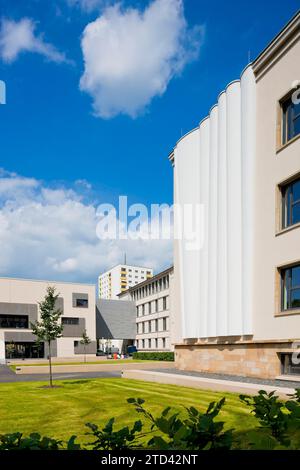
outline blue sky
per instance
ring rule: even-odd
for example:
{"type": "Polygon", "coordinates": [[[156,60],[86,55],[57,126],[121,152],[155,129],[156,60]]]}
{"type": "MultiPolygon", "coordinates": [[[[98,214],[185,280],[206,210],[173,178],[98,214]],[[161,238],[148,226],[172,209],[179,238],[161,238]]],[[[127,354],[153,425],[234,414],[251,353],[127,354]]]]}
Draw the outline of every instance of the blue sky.
{"type": "MultiPolygon", "coordinates": [[[[217,96],[228,82],[238,77],[247,64],[249,50],[253,60],[297,10],[299,3],[295,0],[264,2],[258,0],[246,1],[216,1],[184,0],[184,16],[167,27],[171,29],[178,24],[183,28],[182,50],[160,90],[149,99],[146,106],[141,105],[134,117],[117,113],[103,117],[104,113],[112,113],[111,101],[104,112],[101,100],[106,93],[113,93],[115,89],[102,88],[102,96],[98,89],[92,93],[78,86],[85,71],[81,41],[85,27],[107,12],[108,4],[117,3],[92,0],[29,0],[25,2],[14,0],[0,0],[0,18],[17,23],[27,17],[34,25],[34,33],[41,49],[21,51],[10,60],[0,55],[0,78],[7,84],[7,104],[0,107],[0,165],[5,182],[10,179],[21,181],[23,202],[17,201],[15,194],[2,191],[1,200],[3,208],[9,199],[19,210],[24,202],[39,200],[42,190],[63,191],[63,201],[68,200],[68,191],[74,191],[70,197],[74,201],[78,192],[84,197],[86,207],[99,202],[114,202],[119,194],[127,194],[131,202],[154,203],[172,203],[172,169],[166,157],[181,135],[197,125],[215,102],[217,96]],[[96,92],[98,98],[97,117],[93,106],[96,92]],[[27,189],[24,197],[24,184],[27,189]]],[[[21,255],[21,261],[0,260],[0,275],[6,275],[93,280],[97,271],[106,268],[109,262],[115,262],[123,248],[110,258],[103,254],[97,265],[83,271],[70,267],[55,270],[52,266],[77,256],[71,253],[64,260],[64,252],[56,253],[52,246],[51,262],[44,263],[50,244],[45,240],[43,255],[43,238],[39,238],[38,243],[40,251],[39,268],[33,266],[21,255]]],[[[157,270],[172,262],[170,249],[165,257],[159,248],[152,258],[143,255],[142,247],[137,259],[132,248],[132,259],[137,262],[152,262],[157,270]]],[[[148,76],[143,77],[130,88],[130,74],[127,83],[121,80],[116,99],[122,99],[127,92],[130,99],[136,99],[137,87],[141,95],[148,76]]],[[[148,48],[142,52],[145,61],[151,60],[151,51],[160,46],[164,40],[160,22],[154,35],[149,35],[148,48]]],[[[143,1],[123,1],[118,14],[124,15],[129,6],[141,12],[153,2],[143,1]]],[[[17,252],[22,251],[25,234],[15,226],[17,252]]],[[[86,37],[88,51],[96,54],[91,37],[86,37]]],[[[134,43],[139,41],[138,33],[129,27],[128,35],[135,34],[134,43]]],[[[11,246],[6,233],[6,243],[13,256],[16,246],[11,246]]],[[[154,78],[161,73],[155,69],[154,78]]],[[[36,241],[31,233],[30,242],[36,241]]],[[[99,48],[99,61],[103,49],[99,48]]],[[[41,206],[47,204],[40,199],[41,206]]]]}

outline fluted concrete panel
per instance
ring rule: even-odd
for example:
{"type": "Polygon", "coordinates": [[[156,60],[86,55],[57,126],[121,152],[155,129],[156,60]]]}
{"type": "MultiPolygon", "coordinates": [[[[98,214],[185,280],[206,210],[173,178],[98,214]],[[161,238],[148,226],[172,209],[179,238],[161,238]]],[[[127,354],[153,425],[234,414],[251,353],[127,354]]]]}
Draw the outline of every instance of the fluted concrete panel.
{"type": "MultiPolygon", "coordinates": [[[[179,253],[177,266],[180,282],[181,313],[183,338],[201,338],[223,336],[235,336],[252,334],[252,305],[251,301],[253,276],[253,242],[250,228],[253,224],[254,186],[255,118],[255,83],[252,69],[250,65],[244,72],[240,80],[234,81],[219,95],[218,104],[213,107],[208,118],[202,121],[199,127],[181,139],[174,150],[175,172],[174,170],[175,201],[182,209],[186,204],[203,205],[203,244],[200,250],[188,250],[186,237],[183,232],[183,239],[176,241],[179,253]]],[[[184,222],[175,216],[175,232],[184,231],[184,222]]]]}

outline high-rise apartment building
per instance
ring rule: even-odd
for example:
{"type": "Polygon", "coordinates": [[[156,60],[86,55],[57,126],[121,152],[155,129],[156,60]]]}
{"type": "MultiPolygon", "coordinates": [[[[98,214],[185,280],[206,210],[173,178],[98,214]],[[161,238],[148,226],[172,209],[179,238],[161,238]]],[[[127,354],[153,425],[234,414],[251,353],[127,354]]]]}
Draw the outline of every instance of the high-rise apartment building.
{"type": "Polygon", "coordinates": [[[153,276],[153,269],[145,267],[136,266],[132,266],[124,264],[120,264],[101,274],[98,279],[98,297],[105,299],[118,299],[118,294],[123,292],[129,288],[146,280],[153,276]]]}

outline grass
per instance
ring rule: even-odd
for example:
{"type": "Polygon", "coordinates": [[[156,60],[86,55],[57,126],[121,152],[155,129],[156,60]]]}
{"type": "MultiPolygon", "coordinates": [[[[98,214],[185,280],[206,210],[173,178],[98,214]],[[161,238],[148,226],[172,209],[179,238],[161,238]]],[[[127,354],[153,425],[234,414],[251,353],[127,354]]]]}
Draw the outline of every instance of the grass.
{"type": "MultiPolygon", "coordinates": [[[[141,362],[145,363],[145,360],[120,359],[109,359],[107,360],[92,361],[80,362],[53,362],[51,366],[79,365],[102,364],[107,364],[112,365],[110,364],[130,363],[134,364],[135,363],[141,363],[141,362]]],[[[11,370],[15,371],[17,367],[43,366],[46,366],[50,363],[47,361],[48,362],[36,363],[20,363],[8,365],[11,369],[11,370]]],[[[147,361],[147,363],[152,362],[158,363],[157,362],[159,361],[147,361]]]]}
{"type": "MultiPolygon", "coordinates": [[[[158,415],[167,405],[183,413],[183,406],[194,406],[204,411],[210,402],[218,400],[222,397],[226,396],[226,403],[220,415],[220,419],[226,421],[226,428],[236,428],[235,436],[241,441],[243,449],[249,441],[247,433],[260,425],[250,412],[249,408],[241,402],[236,394],[205,391],[172,385],[151,383],[126,379],[111,378],[70,380],[57,382],[61,387],[52,389],[40,388],[46,382],[30,382],[4,383],[0,384],[0,433],[10,433],[18,431],[27,435],[32,432],[38,432],[43,435],[66,440],[73,434],[78,436],[78,441],[82,443],[90,441],[90,437],[84,435],[87,430],[84,423],[91,422],[103,426],[111,417],[115,417],[117,428],[130,424],[140,417],[126,401],[129,397],[140,397],[146,399],[146,407],[153,415],[158,415]]],[[[294,437],[294,448],[300,448],[300,435],[294,437]]]]}

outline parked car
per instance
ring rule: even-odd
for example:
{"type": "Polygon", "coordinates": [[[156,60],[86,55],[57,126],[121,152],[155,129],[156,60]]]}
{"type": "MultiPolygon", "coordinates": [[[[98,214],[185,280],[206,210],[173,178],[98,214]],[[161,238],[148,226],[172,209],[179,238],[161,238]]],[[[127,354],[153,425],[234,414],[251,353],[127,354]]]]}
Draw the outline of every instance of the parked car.
{"type": "Polygon", "coordinates": [[[133,353],[137,352],[137,350],[136,346],[132,345],[131,345],[127,347],[127,352],[129,356],[132,356],[133,353]]]}
{"type": "Polygon", "coordinates": [[[96,356],[105,356],[106,354],[103,350],[99,349],[98,349],[96,353],[96,356]]]}

